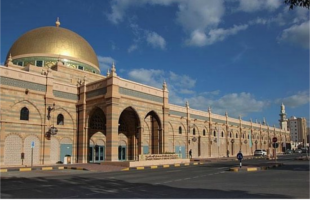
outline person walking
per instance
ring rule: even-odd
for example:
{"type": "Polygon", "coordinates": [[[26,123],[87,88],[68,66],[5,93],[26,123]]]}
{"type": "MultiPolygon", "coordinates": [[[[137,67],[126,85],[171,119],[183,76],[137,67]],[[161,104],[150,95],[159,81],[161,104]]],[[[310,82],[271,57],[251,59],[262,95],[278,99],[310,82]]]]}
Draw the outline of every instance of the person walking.
{"type": "Polygon", "coordinates": [[[229,157],[230,152],[231,151],[227,150],[227,157],[229,157]]]}
{"type": "Polygon", "coordinates": [[[192,157],[192,150],[190,148],[189,153],[190,160],[192,157]]]}

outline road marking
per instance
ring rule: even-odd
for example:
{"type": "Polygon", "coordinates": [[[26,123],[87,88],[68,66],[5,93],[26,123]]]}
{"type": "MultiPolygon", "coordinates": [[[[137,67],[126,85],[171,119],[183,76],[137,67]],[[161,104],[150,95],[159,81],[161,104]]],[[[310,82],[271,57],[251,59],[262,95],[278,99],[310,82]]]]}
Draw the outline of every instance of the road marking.
{"type": "Polygon", "coordinates": [[[216,168],[219,169],[224,169],[228,167],[222,167],[220,168],[216,168]]]}
{"type": "Polygon", "coordinates": [[[168,172],[177,172],[182,170],[172,170],[170,171],[165,171],[168,172]]]}
{"type": "Polygon", "coordinates": [[[169,168],[171,166],[169,165],[163,165],[163,168],[169,168]]]}
{"type": "Polygon", "coordinates": [[[0,172],[7,172],[9,170],[5,169],[0,169],[0,172]]]}
{"type": "Polygon", "coordinates": [[[151,169],[157,169],[159,167],[157,166],[151,166],[151,169]]]}

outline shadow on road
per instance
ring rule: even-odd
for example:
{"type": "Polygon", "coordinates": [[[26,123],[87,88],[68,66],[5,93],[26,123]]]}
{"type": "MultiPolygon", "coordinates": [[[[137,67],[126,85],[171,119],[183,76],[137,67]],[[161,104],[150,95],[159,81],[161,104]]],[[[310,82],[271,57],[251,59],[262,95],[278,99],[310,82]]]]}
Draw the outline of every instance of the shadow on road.
{"type": "Polygon", "coordinates": [[[290,196],[275,194],[254,194],[241,190],[222,190],[208,189],[186,188],[181,188],[157,184],[139,183],[135,183],[114,179],[100,179],[100,174],[98,174],[97,178],[88,178],[82,177],[64,178],[60,180],[53,178],[21,178],[11,178],[2,180],[1,189],[1,198],[9,199],[13,198],[24,199],[30,198],[33,199],[41,199],[64,198],[68,199],[87,198],[85,199],[97,198],[106,199],[104,198],[133,199],[143,198],[164,199],[170,199],[174,198],[183,199],[204,199],[208,198],[217,199],[236,199],[276,199],[293,198],[290,196]]]}

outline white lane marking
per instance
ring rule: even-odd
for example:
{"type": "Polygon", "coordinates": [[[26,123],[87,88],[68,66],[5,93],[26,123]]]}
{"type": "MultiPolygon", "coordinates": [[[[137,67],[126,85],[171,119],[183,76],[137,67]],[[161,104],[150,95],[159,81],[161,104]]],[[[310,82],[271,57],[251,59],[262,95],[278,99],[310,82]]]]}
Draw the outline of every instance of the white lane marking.
{"type": "Polygon", "coordinates": [[[216,168],[219,169],[225,169],[229,167],[222,167],[220,168],[216,168]]]}
{"type": "Polygon", "coordinates": [[[173,170],[171,171],[165,171],[168,172],[177,172],[182,170],[173,170]]]}

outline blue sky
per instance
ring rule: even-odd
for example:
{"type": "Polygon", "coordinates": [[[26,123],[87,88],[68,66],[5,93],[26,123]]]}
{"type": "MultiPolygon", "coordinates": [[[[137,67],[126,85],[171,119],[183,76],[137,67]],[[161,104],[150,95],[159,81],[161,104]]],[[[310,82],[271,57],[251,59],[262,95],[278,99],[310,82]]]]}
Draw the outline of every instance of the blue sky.
{"type": "Polygon", "coordinates": [[[298,8],[291,10],[284,4],[284,0],[177,0],[115,0],[109,1],[95,0],[90,1],[76,0],[1,0],[1,64],[4,62],[9,49],[16,39],[26,32],[38,27],[49,26],[55,26],[56,17],[60,17],[61,27],[69,29],[77,33],[86,39],[94,49],[98,57],[102,74],[104,75],[114,60],[119,77],[161,88],[165,79],[169,88],[170,104],[184,105],[188,100],[191,108],[205,110],[210,106],[213,112],[222,115],[227,111],[229,116],[236,117],[241,115],[244,120],[262,121],[264,116],[269,125],[279,127],[278,122],[281,102],[285,104],[288,117],[293,116],[309,118],[309,10],[305,8],[298,8]]]}

